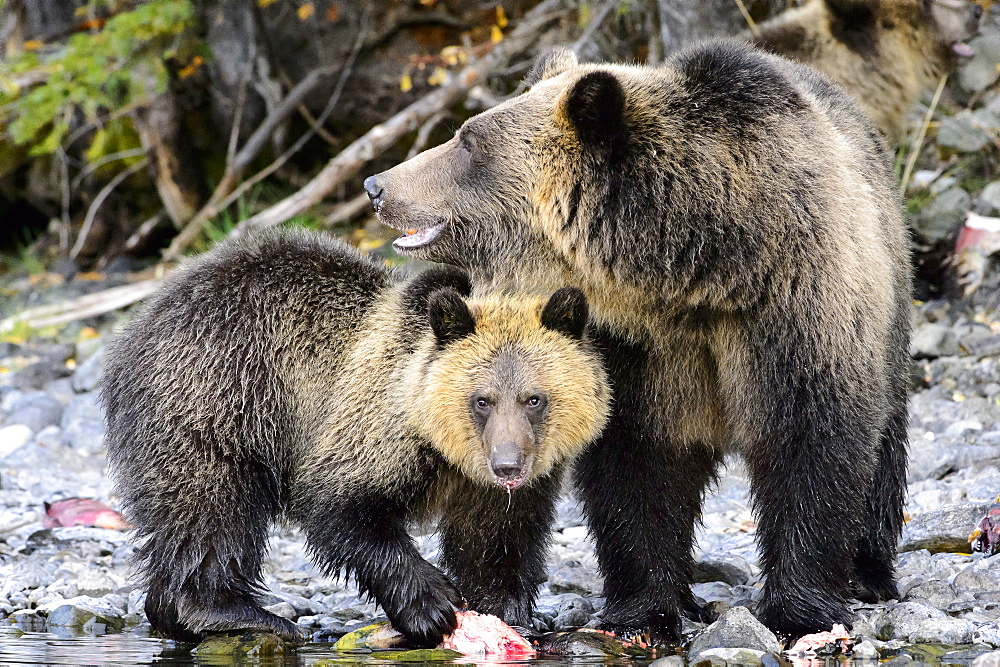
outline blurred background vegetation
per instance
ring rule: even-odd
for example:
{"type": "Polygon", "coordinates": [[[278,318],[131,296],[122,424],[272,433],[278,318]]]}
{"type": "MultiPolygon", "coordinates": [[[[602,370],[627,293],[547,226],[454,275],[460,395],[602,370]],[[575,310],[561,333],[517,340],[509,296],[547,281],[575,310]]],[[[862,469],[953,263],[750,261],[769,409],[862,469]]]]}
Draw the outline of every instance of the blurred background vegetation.
{"type": "MultiPolygon", "coordinates": [[[[92,283],[61,294],[69,297],[163,275],[180,255],[204,250],[243,223],[296,224],[332,231],[364,249],[393,259],[388,235],[373,221],[361,180],[449,137],[464,119],[516,93],[536,54],[555,44],[572,44],[583,60],[620,60],[656,64],[676,48],[709,35],[735,35],[797,3],[793,0],[341,0],[0,0],[0,317],[39,301],[20,297],[53,285],[92,283]],[[292,216],[276,206],[295,202],[292,216]]],[[[904,185],[917,248],[923,299],[949,291],[969,295],[970,279],[978,287],[992,280],[992,251],[983,251],[959,272],[953,260],[955,240],[969,211],[989,217],[1000,212],[997,160],[1000,126],[996,81],[1000,42],[993,8],[976,43],[976,69],[952,77],[929,117],[930,91],[898,151],[897,168],[901,178],[909,157],[918,158],[904,185]]]]}

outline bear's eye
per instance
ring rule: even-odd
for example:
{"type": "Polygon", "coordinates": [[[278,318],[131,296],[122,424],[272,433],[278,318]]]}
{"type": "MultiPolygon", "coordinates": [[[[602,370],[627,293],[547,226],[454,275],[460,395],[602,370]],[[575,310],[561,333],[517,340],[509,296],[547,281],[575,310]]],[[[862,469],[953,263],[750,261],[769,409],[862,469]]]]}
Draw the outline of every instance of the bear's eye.
{"type": "Polygon", "coordinates": [[[540,396],[530,396],[527,401],[527,405],[532,408],[537,407],[542,403],[540,396]]]}
{"type": "Polygon", "coordinates": [[[471,154],[473,150],[473,142],[468,134],[460,136],[460,146],[463,151],[467,153],[471,154]]]}
{"type": "Polygon", "coordinates": [[[477,408],[481,409],[485,409],[489,408],[489,401],[485,398],[481,397],[476,400],[476,404],[477,408]]]}

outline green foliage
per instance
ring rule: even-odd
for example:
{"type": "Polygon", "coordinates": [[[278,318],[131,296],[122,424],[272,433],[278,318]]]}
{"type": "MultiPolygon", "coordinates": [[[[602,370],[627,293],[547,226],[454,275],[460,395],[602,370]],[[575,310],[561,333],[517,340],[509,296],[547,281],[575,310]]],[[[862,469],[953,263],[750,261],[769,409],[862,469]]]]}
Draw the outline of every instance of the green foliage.
{"type": "Polygon", "coordinates": [[[111,16],[100,31],[77,33],[53,50],[42,44],[28,44],[29,49],[5,63],[0,63],[0,123],[7,126],[7,134],[16,144],[28,144],[32,155],[51,153],[61,145],[68,131],[70,114],[80,110],[88,120],[95,120],[101,112],[132,107],[143,103],[166,86],[168,75],[164,60],[177,54],[180,36],[188,26],[193,16],[193,0],[149,0],[130,10],[111,16]]]}
{"type": "MultiPolygon", "coordinates": [[[[276,186],[266,183],[259,183],[242,196],[238,198],[234,204],[221,212],[213,219],[208,221],[203,225],[204,237],[207,241],[206,246],[192,248],[191,252],[196,253],[206,249],[224,240],[233,229],[241,222],[251,217],[262,208],[261,202],[268,202],[283,199],[288,193],[276,186]]],[[[315,216],[304,214],[299,214],[286,221],[282,226],[291,227],[299,227],[309,229],[320,229],[321,219],[315,216]]]]}

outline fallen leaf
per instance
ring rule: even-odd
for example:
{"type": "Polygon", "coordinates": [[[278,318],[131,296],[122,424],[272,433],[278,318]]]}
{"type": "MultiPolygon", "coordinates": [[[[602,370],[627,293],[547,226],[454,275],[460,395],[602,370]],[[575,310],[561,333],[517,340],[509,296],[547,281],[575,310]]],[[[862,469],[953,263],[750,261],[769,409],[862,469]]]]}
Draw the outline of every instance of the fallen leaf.
{"type": "Polygon", "coordinates": [[[334,4],[327,9],[326,14],[326,20],[329,22],[336,22],[339,16],[340,9],[339,5],[334,4]]]}
{"type": "Polygon", "coordinates": [[[400,88],[402,92],[407,92],[412,89],[413,86],[411,77],[407,74],[404,74],[400,79],[400,88]]]}
{"type": "Polygon", "coordinates": [[[309,3],[300,6],[298,9],[297,14],[300,20],[304,20],[309,18],[313,16],[315,12],[315,8],[313,4],[309,3]]]}
{"type": "Polygon", "coordinates": [[[493,25],[491,28],[491,40],[493,43],[497,43],[501,42],[503,38],[503,34],[499,26],[493,25]]]}

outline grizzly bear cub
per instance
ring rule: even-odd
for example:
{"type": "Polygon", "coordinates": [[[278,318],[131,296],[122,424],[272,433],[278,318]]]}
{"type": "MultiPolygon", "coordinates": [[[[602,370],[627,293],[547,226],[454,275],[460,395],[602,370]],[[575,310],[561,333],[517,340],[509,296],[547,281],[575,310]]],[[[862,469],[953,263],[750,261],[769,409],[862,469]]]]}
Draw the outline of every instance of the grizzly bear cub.
{"type": "Polygon", "coordinates": [[[971,56],[971,49],[963,43],[978,32],[983,7],[969,0],[809,0],[801,6],[787,11],[760,26],[759,34],[751,38],[753,44],[768,51],[814,67],[855,96],[883,134],[894,144],[904,135],[906,114],[921,94],[958,65],[960,56],[971,56]]]}
{"type": "Polygon", "coordinates": [[[152,627],[166,637],[194,641],[211,631],[264,628],[291,639],[299,636],[294,624],[263,609],[257,599],[270,522],[285,516],[303,529],[312,555],[326,573],[354,575],[361,589],[380,604],[395,627],[416,643],[432,646],[453,629],[464,598],[472,609],[500,616],[512,624],[528,624],[544,568],[548,535],[564,466],[601,432],[608,411],[609,391],[602,364],[586,338],[587,304],[579,289],[563,288],[548,298],[502,295],[465,300],[469,280],[455,269],[429,271],[407,281],[341,243],[306,233],[267,233],[222,245],[176,274],[124,330],[109,350],[103,392],[108,427],[109,459],[126,512],[138,535],[136,561],[148,592],[146,611],[152,627]],[[449,577],[421,558],[406,531],[408,521],[440,515],[441,562],[449,577]]]}
{"type": "Polygon", "coordinates": [[[575,481],[605,578],[605,626],[626,631],[650,628],[677,639],[682,611],[691,610],[692,544],[704,493],[725,454],[742,454],[750,477],[761,565],[767,579],[756,613],[774,630],[795,636],[852,620],[847,598],[886,599],[896,595],[894,568],[905,491],[910,270],[907,233],[884,140],[852,99],[813,70],[735,41],[708,42],[674,55],[660,67],[577,63],[570,51],[555,52],[536,64],[530,90],[466,121],[453,139],[365,182],[382,222],[407,232],[394,245],[411,256],[469,268],[476,288],[546,289],[575,284],[586,292],[593,320],[592,336],[604,355],[616,398],[607,428],[575,465],[575,481]]]}

